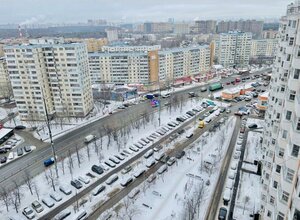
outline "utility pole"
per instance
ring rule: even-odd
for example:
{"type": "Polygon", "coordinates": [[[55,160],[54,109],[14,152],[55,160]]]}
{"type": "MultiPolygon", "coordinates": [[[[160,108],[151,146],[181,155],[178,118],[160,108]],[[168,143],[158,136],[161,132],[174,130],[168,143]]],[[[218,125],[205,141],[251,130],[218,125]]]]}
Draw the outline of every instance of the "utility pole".
{"type": "Polygon", "coordinates": [[[46,102],[45,103],[45,99],[43,96],[43,102],[45,110],[47,125],[49,133],[49,137],[51,144],[52,152],[54,159],[55,169],[57,178],[59,178],[58,171],[57,163],[57,159],[54,145],[52,135],[50,124],[48,112],[46,102]]]}

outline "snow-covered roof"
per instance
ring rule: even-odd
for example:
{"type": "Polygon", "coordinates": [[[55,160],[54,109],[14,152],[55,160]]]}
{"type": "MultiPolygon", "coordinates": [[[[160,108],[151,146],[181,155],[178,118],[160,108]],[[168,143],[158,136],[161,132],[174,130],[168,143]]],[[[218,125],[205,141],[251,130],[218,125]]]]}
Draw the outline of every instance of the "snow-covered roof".
{"type": "Polygon", "coordinates": [[[1,128],[3,129],[0,129],[0,140],[2,138],[12,131],[12,129],[5,128],[1,128]]]}

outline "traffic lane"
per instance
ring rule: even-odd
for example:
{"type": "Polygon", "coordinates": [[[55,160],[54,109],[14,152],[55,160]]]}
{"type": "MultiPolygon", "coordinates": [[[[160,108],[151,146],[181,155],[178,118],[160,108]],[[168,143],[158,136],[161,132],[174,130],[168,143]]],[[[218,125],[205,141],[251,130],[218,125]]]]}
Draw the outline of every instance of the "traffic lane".
{"type": "MultiPolygon", "coordinates": [[[[95,220],[106,210],[113,207],[113,206],[127,195],[132,189],[140,184],[144,181],[141,177],[140,179],[135,179],[134,183],[136,180],[136,184],[131,184],[123,190],[118,193],[111,199],[106,202],[97,209],[95,211],[88,219],[91,220],[95,220]]],[[[170,157],[175,156],[176,153],[183,150],[194,142],[205,132],[209,130],[209,128],[213,126],[214,122],[218,121],[226,115],[223,113],[202,129],[198,129],[194,130],[194,134],[191,138],[187,138],[184,142],[176,145],[174,149],[169,149],[169,154],[168,154],[170,157]]],[[[149,176],[157,171],[164,163],[159,162],[158,164],[157,162],[155,169],[151,169],[146,172],[146,175],[149,176]]]]}
{"type": "MultiPolygon", "coordinates": [[[[103,183],[112,175],[118,172],[119,172],[127,166],[131,164],[137,160],[138,159],[142,158],[145,153],[150,149],[151,149],[169,139],[171,135],[176,133],[184,128],[194,121],[192,117],[189,121],[184,122],[178,127],[173,130],[168,134],[166,136],[162,136],[162,138],[156,142],[146,148],[145,148],[133,157],[128,160],[109,172],[82,191],[78,193],[78,198],[82,197],[88,193],[93,189],[103,183]]],[[[44,216],[43,217],[43,218],[48,219],[50,219],[76,201],[76,197],[72,197],[61,205],[56,207],[44,216]]],[[[212,108],[207,108],[205,111],[201,112],[194,117],[197,117],[204,114],[212,108]]]]}

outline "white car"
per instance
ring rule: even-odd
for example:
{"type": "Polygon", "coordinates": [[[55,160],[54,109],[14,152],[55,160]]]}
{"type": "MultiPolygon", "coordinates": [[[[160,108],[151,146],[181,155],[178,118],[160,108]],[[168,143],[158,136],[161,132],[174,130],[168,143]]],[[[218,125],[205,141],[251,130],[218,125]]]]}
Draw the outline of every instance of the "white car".
{"type": "Polygon", "coordinates": [[[54,202],[49,198],[43,198],[42,201],[46,206],[50,208],[54,206],[54,202]]]}
{"type": "Polygon", "coordinates": [[[70,195],[72,192],[72,190],[68,187],[64,185],[61,185],[59,188],[60,191],[62,192],[66,195],[70,195]]]}
{"type": "Polygon", "coordinates": [[[56,192],[52,192],[51,194],[50,192],[50,197],[56,201],[57,202],[61,201],[62,199],[61,195],[60,194],[56,192]]]}
{"type": "Polygon", "coordinates": [[[79,180],[84,183],[86,184],[90,183],[90,179],[87,177],[79,176],[78,179],[79,180]]]}
{"type": "Polygon", "coordinates": [[[149,168],[153,166],[153,164],[154,166],[156,162],[155,159],[151,159],[146,162],[146,167],[149,168]]]}
{"type": "Polygon", "coordinates": [[[190,134],[189,132],[186,136],[186,138],[191,138],[193,135],[192,131],[190,134]]]}
{"type": "Polygon", "coordinates": [[[25,215],[27,219],[31,219],[35,218],[35,214],[32,208],[28,207],[25,207],[22,212],[23,214],[24,215],[25,215]]]}

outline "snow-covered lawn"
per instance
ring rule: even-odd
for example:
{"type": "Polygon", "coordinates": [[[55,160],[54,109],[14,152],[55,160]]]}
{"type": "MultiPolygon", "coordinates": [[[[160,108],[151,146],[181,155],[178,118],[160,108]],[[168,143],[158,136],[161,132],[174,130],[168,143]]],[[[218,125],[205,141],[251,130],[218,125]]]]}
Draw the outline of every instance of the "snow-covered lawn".
{"type": "Polygon", "coordinates": [[[235,205],[233,217],[234,219],[238,219],[249,220],[254,218],[249,216],[258,212],[260,208],[261,187],[260,180],[260,176],[253,174],[252,174],[245,172],[241,172],[241,176],[239,185],[238,192],[235,205]]]}
{"type": "Polygon", "coordinates": [[[254,163],[254,161],[258,161],[261,160],[262,153],[261,150],[260,145],[260,140],[262,136],[262,133],[250,131],[249,130],[248,135],[245,149],[244,160],[245,161],[252,163],[254,163]]]}
{"type": "MultiPolygon", "coordinates": [[[[132,219],[141,219],[146,220],[159,219],[183,219],[182,217],[187,214],[186,204],[190,202],[194,193],[202,193],[200,205],[198,211],[199,215],[196,219],[204,219],[208,205],[218,177],[220,168],[231,137],[234,129],[235,120],[232,116],[225,125],[222,125],[221,130],[205,138],[201,137],[197,140],[187,152],[188,157],[185,157],[179,160],[178,163],[168,168],[167,172],[161,175],[157,174],[157,178],[155,182],[150,184],[141,184],[141,192],[137,197],[137,199],[131,201],[132,205],[137,212],[132,219]],[[205,169],[202,162],[215,156],[222,158],[216,160],[216,164],[212,170],[205,169]],[[225,140],[221,140],[223,131],[225,135],[225,140]],[[211,185],[205,185],[209,179],[211,185]],[[220,150],[221,143],[223,143],[222,149],[220,150]]],[[[126,216],[127,211],[123,207],[119,212],[119,216],[126,216]]],[[[112,219],[119,219],[115,213],[112,219]]],[[[120,204],[126,203],[127,197],[120,204]]]]}
{"type": "Polygon", "coordinates": [[[1,108],[0,109],[0,120],[2,120],[6,118],[7,117],[7,113],[5,109],[1,108]]]}

